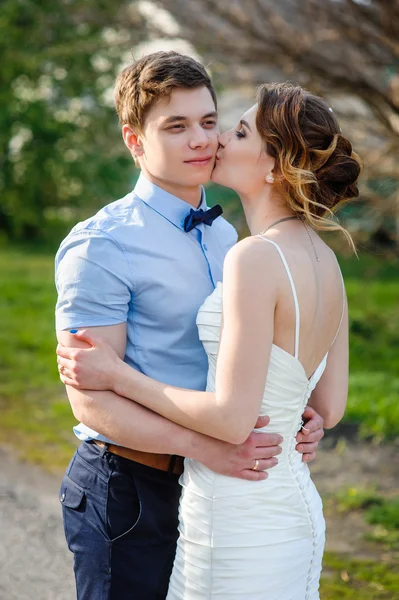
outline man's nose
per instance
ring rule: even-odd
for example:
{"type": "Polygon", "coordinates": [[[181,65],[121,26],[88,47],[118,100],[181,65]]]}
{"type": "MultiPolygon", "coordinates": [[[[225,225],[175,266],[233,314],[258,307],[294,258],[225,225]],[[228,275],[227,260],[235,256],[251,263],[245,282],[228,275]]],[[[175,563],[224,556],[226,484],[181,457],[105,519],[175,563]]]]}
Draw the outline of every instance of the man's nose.
{"type": "Polygon", "coordinates": [[[191,148],[202,147],[206,147],[209,143],[209,136],[207,131],[202,127],[198,127],[194,129],[194,130],[189,143],[191,148]]]}

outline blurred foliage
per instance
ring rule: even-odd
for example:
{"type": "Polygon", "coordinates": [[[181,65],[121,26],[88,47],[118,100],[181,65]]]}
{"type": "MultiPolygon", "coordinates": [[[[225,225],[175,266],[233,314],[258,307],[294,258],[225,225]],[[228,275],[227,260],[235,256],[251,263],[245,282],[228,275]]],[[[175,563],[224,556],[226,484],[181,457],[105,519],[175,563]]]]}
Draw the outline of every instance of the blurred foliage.
{"type": "Polygon", "coordinates": [[[230,97],[228,104],[233,105],[233,98],[254,98],[253,90],[261,83],[273,81],[290,81],[301,85],[326,99],[338,116],[344,135],[348,137],[365,163],[365,171],[361,181],[362,202],[367,204],[366,214],[358,217],[360,227],[372,233],[383,225],[388,242],[399,236],[397,197],[396,191],[399,179],[397,156],[399,151],[399,45],[399,2],[384,0],[266,0],[197,0],[191,3],[184,0],[153,0],[161,10],[166,9],[175,18],[175,27],[170,34],[162,19],[157,20],[159,34],[173,36],[177,34],[195,47],[205,64],[211,64],[213,77],[219,86],[226,89],[230,97]],[[373,186],[368,185],[370,180],[376,181],[373,186]]]}
{"type": "MultiPolygon", "coordinates": [[[[116,3],[111,0],[23,0],[3,0],[1,4],[0,27],[0,243],[5,240],[32,241],[54,247],[73,225],[130,190],[136,174],[130,157],[122,142],[112,101],[112,88],[115,75],[131,56],[131,50],[144,41],[151,41],[165,25],[159,7],[152,5],[143,12],[142,2],[125,0],[116,3]]],[[[387,244],[394,244],[395,213],[392,208],[395,196],[397,164],[391,160],[395,167],[375,175],[370,192],[377,203],[376,208],[365,198],[363,202],[350,204],[345,212],[354,227],[367,232],[365,239],[383,223],[388,223],[387,244]],[[387,222],[384,216],[387,210],[390,216],[387,222]]],[[[239,55],[240,46],[235,39],[233,49],[239,53],[223,85],[233,88],[242,77],[253,85],[260,76],[265,79],[280,53],[272,49],[272,55],[254,52],[251,44],[250,57],[239,55]],[[249,57],[257,63],[261,59],[262,68],[256,77],[251,74],[249,57]],[[235,68],[241,60],[245,68],[235,68]]],[[[198,12],[200,3],[172,1],[155,3],[169,8],[181,25],[171,34],[164,31],[166,49],[171,35],[187,37],[184,23],[192,25],[194,21],[186,18],[189,10],[198,12]]],[[[227,216],[234,221],[240,231],[245,232],[245,224],[233,192],[210,186],[223,200],[227,216]]],[[[216,81],[220,81],[220,60],[208,61],[209,54],[220,58],[220,49],[214,38],[208,45],[203,34],[198,49],[206,64],[211,64],[216,81]]],[[[319,39],[306,61],[297,64],[291,55],[299,79],[314,69],[314,59],[323,62],[324,42],[319,39]]],[[[379,80],[384,79],[384,92],[391,101],[395,91],[392,82],[397,82],[396,69],[391,74],[387,85],[383,61],[373,65],[379,80]]],[[[288,24],[300,20],[305,6],[295,1],[284,13],[288,24]]],[[[346,72],[347,57],[343,65],[342,52],[328,53],[328,59],[346,72]]],[[[262,35],[262,44],[278,44],[280,33],[288,42],[292,40],[274,27],[276,38],[262,35]]],[[[226,16],[236,7],[242,17],[244,3],[226,3],[226,16]]],[[[216,4],[200,17],[208,16],[212,27],[219,21],[215,17],[216,4]]],[[[323,19],[323,11],[336,9],[336,2],[330,2],[313,13],[323,19]]],[[[360,93],[363,88],[351,80],[351,86],[343,86],[347,92],[360,93]]],[[[370,41],[356,51],[360,58],[374,47],[370,41]]],[[[360,129],[370,139],[369,127],[376,119],[369,119],[366,128],[363,119],[360,129]]],[[[383,163],[381,150],[376,148],[378,166],[383,163]]],[[[277,6],[262,1],[267,10],[277,10],[277,6]]],[[[366,92],[366,100],[375,107],[372,101],[376,96],[366,92]]],[[[226,69],[234,53],[225,54],[226,69]]],[[[360,10],[358,3],[350,1],[351,9],[360,10]]],[[[249,40],[247,26],[241,42],[249,40]]],[[[392,158],[395,150],[390,145],[388,155],[392,158]]],[[[353,20],[354,16],[349,11],[346,16],[353,20]]],[[[322,81],[331,81],[323,74],[322,81]]],[[[337,83],[333,77],[333,90],[337,83]]]]}
{"type": "Polygon", "coordinates": [[[15,445],[22,457],[50,466],[60,467],[68,462],[74,442],[71,427],[74,420],[59,379],[54,356],[56,341],[53,318],[55,297],[53,257],[49,255],[38,255],[9,250],[0,253],[0,409],[1,416],[0,443],[15,445]]]}
{"type": "Polygon", "coordinates": [[[132,161],[122,142],[109,92],[122,60],[132,45],[145,37],[146,29],[135,9],[135,2],[104,0],[2,0],[0,17],[0,238],[31,240],[47,238],[59,240],[65,229],[66,219],[75,222],[81,218],[82,210],[90,212],[124,194],[131,187],[132,161]],[[128,13],[129,27],[125,24],[128,13]]]}
{"type": "Polygon", "coordinates": [[[365,488],[349,487],[351,488],[341,489],[336,495],[338,506],[338,510],[341,512],[345,512],[351,510],[366,509],[375,506],[381,506],[383,502],[383,499],[374,488],[365,488]]]}
{"type": "Polygon", "coordinates": [[[371,257],[367,258],[361,254],[359,261],[341,261],[343,272],[350,265],[351,275],[347,273],[346,286],[350,311],[349,317],[350,331],[350,378],[349,401],[345,419],[360,424],[360,434],[382,439],[389,430],[392,437],[399,437],[399,404],[397,400],[399,396],[399,312],[397,300],[398,296],[398,260],[382,261],[383,268],[376,272],[378,260],[371,257]],[[355,270],[358,274],[358,278],[354,280],[355,270]]]}
{"type": "MultiPolygon", "coordinates": [[[[381,503],[380,507],[374,506],[368,511],[367,519],[370,524],[380,524],[388,529],[395,530],[399,533],[399,499],[394,499],[392,500],[385,500],[381,503]]],[[[399,544],[399,537],[398,542],[399,544]]]]}
{"type": "Polygon", "coordinates": [[[399,600],[399,575],[397,564],[379,563],[362,560],[355,560],[345,556],[341,556],[326,552],[323,559],[323,569],[320,589],[321,599],[326,600],[378,600],[399,600]]]}
{"type": "Polygon", "coordinates": [[[335,496],[338,511],[346,513],[353,511],[361,511],[368,524],[375,526],[364,536],[369,540],[383,544],[389,550],[399,550],[399,498],[397,495],[392,497],[387,497],[377,492],[375,488],[369,488],[352,487],[339,490],[335,496]]]}

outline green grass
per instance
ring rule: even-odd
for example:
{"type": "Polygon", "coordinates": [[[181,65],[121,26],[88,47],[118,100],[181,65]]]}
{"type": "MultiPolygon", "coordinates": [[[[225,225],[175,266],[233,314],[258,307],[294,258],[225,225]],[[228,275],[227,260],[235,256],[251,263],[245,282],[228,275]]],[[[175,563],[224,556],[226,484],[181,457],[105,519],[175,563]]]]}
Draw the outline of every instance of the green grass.
{"type": "Polygon", "coordinates": [[[346,512],[352,510],[361,510],[376,506],[381,506],[384,500],[374,488],[367,489],[351,487],[346,489],[342,489],[336,494],[337,506],[339,512],[346,512]]]}
{"type": "MultiPolygon", "coordinates": [[[[59,382],[55,359],[54,308],[56,296],[53,281],[53,256],[45,252],[39,253],[26,249],[3,248],[0,252],[0,408],[1,412],[0,443],[15,444],[23,456],[44,464],[58,466],[65,464],[75,443],[71,430],[74,420],[62,386],[59,382]]],[[[350,393],[346,420],[360,424],[361,434],[380,439],[391,439],[399,436],[399,312],[398,308],[399,286],[399,271],[395,262],[368,256],[359,261],[344,258],[341,262],[346,280],[350,308],[351,354],[350,393]]]]}
{"type": "Polygon", "coordinates": [[[323,568],[320,591],[321,600],[399,600],[399,572],[397,564],[387,563],[378,563],[352,559],[348,557],[326,553],[323,560],[323,568]]]}
{"type": "Polygon", "coordinates": [[[397,530],[399,533],[399,498],[391,500],[384,499],[378,507],[374,504],[367,512],[367,519],[370,524],[375,524],[380,525],[390,530],[397,530]]]}
{"type": "Polygon", "coordinates": [[[365,517],[368,523],[374,526],[372,531],[367,537],[374,542],[383,543],[388,548],[399,552],[399,498],[394,499],[384,499],[379,506],[375,505],[371,506],[365,513],[365,517]]]}
{"type": "Polygon", "coordinates": [[[380,494],[373,488],[361,488],[352,487],[339,490],[335,496],[334,501],[339,512],[361,511],[362,515],[366,522],[373,526],[370,532],[365,535],[367,539],[384,545],[387,550],[399,551],[399,497],[387,497],[380,494]]]}
{"type": "Polygon", "coordinates": [[[50,467],[64,467],[76,444],[70,430],[74,420],[62,385],[59,381],[54,352],[56,341],[54,330],[54,305],[56,296],[53,281],[53,256],[47,255],[23,254],[12,250],[0,252],[0,408],[1,414],[0,443],[16,446],[21,456],[50,467]]]}
{"type": "Polygon", "coordinates": [[[350,376],[349,399],[345,420],[359,423],[361,434],[381,439],[399,437],[399,354],[399,270],[395,281],[381,279],[359,280],[347,276],[346,283],[350,316],[350,376]]]}
{"type": "Polygon", "coordinates": [[[371,561],[364,561],[341,555],[335,555],[327,552],[324,557],[321,585],[321,599],[326,600],[348,599],[377,600],[384,599],[399,600],[399,570],[398,566],[399,534],[399,498],[390,494],[383,495],[374,488],[350,487],[339,491],[327,501],[331,508],[331,502],[337,512],[346,513],[354,511],[360,512],[364,519],[371,527],[370,531],[365,534],[365,539],[375,544],[375,555],[380,557],[379,562],[371,561]]]}

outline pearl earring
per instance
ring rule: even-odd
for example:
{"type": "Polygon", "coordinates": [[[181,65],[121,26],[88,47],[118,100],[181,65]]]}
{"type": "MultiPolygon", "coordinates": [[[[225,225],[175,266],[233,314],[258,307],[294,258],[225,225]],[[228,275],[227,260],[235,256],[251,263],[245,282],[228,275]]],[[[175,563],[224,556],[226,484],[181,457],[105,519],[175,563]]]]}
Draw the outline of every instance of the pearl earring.
{"type": "Polygon", "coordinates": [[[266,177],[266,181],[270,183],[273,183],[274,181],[274,177],[271,175],[267,175],[266,177]]]}

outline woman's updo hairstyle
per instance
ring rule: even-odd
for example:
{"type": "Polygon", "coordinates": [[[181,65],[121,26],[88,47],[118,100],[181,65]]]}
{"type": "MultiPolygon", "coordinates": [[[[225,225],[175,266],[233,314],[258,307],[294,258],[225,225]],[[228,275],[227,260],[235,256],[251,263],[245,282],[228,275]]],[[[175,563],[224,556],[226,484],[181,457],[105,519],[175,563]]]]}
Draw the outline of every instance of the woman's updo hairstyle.
{"type": "Polygon", "coordinates": [[[358,196],[359,192],[356,184],[361,171],[361,162],[350,143],[342,134],[334,113],[323,100],[300,87],[289,84],[263,84],[258,90],[257,99],[258,106],[256,118],[257,129],[266,146],[267,153],[276,160],[276,174],[282,175],[288,205],[300,217],[317,230],[341,230],[354,248],[350,234],[335,221],[329,219],[341,204],[358,196]]]}

